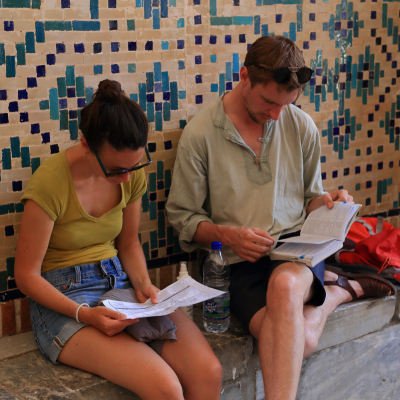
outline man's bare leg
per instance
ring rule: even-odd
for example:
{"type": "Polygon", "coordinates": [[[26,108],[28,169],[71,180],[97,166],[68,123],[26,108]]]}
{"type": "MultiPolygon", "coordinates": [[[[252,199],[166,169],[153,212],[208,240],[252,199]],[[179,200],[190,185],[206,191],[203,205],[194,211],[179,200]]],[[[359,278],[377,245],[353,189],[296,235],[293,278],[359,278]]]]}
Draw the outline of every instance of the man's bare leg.
{"type": "Polygon", "coordinates": [[[299,380],[305,345],[305,319],[303,313],[304,305],[311,296],[311,289],[314,277],[311,271],[303,265],[292,263],[284,263],[274,270],[271,276],[268,287],[266,308],[259,311],[252,319],[250,323],[250,331],[259,341],[259,353],[264,382],[266,400],[286,400],[295,399],[299,380]]]}

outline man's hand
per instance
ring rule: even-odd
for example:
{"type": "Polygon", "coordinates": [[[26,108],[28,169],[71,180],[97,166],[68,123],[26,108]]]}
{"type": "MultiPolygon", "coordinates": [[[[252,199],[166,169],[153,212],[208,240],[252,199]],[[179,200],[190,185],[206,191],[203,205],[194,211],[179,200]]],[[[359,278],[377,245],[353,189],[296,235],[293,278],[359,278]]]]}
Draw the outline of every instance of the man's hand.
{"type": "Polygon", "coordinates": [[[324,203],[329,209],[333,208],[334,204],[334,201],[345,202],[352,202],[353,200],[353,196],[349,195],[347,190],[342,189],[329,193],[325,193],[322,197],[324,203]]]}
{"type": "Polygon", "coordinates": [[[254,262],[267,254],[274,242],[274,240],[267,232],[257,228],[239,227],[241,228],[231,227],[226,227],[224,236],[224,243],[234,251],[238,256],[247,261],[254,262]]]}
{"type": "Polygon", "coordinates": [[[307,209],[307,216],[313,211],[321,206],[326,205],[330,210],[334,205],[334,201],[347,202],[353,201],[353,196],[349,195],[347,190],[342,189],[330,193],[326,193],[319,197],[313,198],[309,203],[307,209]]]}

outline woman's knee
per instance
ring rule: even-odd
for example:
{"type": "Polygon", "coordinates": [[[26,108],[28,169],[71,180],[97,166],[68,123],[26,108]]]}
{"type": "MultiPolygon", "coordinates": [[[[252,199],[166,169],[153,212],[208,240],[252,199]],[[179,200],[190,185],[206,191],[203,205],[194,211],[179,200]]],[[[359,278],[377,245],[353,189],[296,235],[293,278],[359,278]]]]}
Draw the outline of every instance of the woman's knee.
{"type": "Polygon", "coordinates": [[[174,379],[166,379],[159,382],[156,389],[157,393],[155,398],[159,399],[172,400],[184,400],[183,393],[183,389],[177,377],[174,379]]]}
{"type": "Polygon", "coordinates": [[[196,382],[196,386],[200,386],[207,385],[211,389],[218,389],[221,387],[222,377],[222,366],[218,358],[214,354],[208,357],[200,364],[196,370],[195,378],[193,377],[196,382]]]}

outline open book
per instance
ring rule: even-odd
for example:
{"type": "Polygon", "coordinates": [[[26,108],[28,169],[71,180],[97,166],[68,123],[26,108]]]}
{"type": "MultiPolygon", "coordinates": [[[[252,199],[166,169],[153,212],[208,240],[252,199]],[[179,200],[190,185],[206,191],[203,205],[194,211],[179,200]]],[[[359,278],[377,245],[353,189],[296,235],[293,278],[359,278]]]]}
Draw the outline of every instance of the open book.
{"type": "Polygon", "coordinates": [[[361,205],[353,202],[334,202],[334,208],[328,209],[325,205],[315,210],[309,214],[301,230],[300,235],[292,238],[277,240],[285,243],[269,253],[271,260],[282,260],[297,261],[313,267],[323,260],[343,247],[343,243],[350,228],[357,215],[361,205]]]}

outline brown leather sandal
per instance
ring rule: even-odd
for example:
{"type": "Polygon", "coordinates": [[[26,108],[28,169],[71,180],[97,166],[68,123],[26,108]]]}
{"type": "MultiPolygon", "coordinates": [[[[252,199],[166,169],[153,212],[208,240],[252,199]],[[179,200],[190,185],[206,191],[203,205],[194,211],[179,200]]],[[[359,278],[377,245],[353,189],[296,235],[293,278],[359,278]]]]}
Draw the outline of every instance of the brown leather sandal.
{"type": "Polygon", "coordinates": [[[388,296],[396,293],[396,289],[394,285],[388,281],[382,278],[369,274],[356,274],[341,272],[343,271],[332,270],[332,272],[337,273],[338,277],[336,281],[328,281],[323,284],[329,286],[339,286],[348,291],[351,295],[353,300],[372,297],[376,297],[376,298],[388,296]],[[364,295],[358,297],[356,293],[350,284],[348,278],[357,281],[360,285],[364,292],[364,295]]]}

